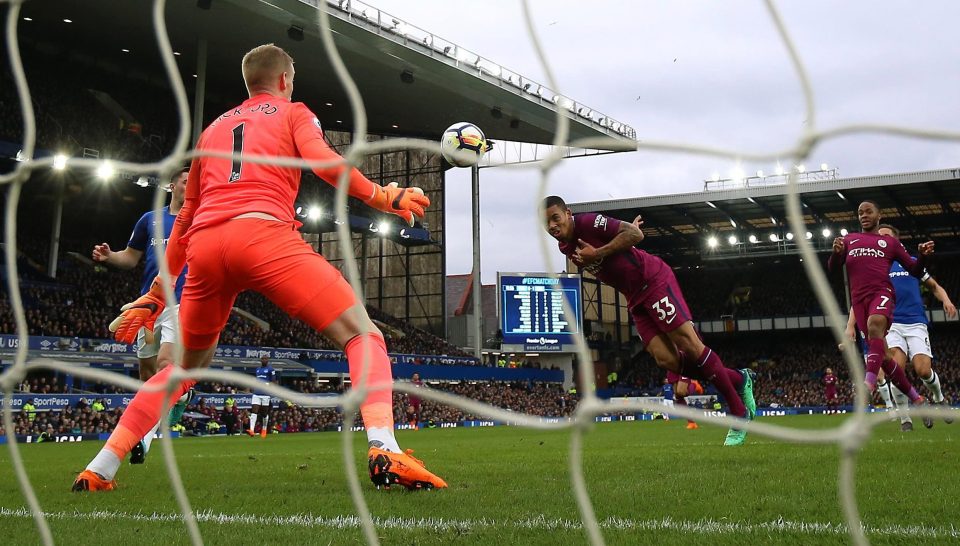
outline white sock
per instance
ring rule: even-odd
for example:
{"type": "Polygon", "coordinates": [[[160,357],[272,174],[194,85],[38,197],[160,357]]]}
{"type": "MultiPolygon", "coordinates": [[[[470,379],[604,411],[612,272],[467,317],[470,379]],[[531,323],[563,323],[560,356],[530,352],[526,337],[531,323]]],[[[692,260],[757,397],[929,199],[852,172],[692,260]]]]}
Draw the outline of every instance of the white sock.
{"type": "Polygon", "coordinates": [[[939,403],[943,401],[944,397],[941,388],[940,380],[938,375],[935,371],[931,370],[931,378],[921,378],[928,391],[931,395],[931,398],[934,403],[939,403]]]}
{"type": "Polygon", "coordinates": [[[251,413],[249,417],[250,418],[250,422],[249,429],[251,432],[255,431],[255,427],[258,415],[259,414],[253,413],[251,413]]]}
{"type": "Polygon", "coordinates": [[[86,469],[96,473],[108,481],[113,480],[121,464],[121,461],[114,452],[106,448],[102,448],[96,456],[88,465],[86,469]]]}
{"type": "Polygon", "coordinates": [[[158,421],[156,425],[144,436],[142,440],[144,444],[144,448],[145,454],[149,451],[153,440],[160,427],[160,422],[158,421]]]}
{"type": "Polygon", "coordinates": [[[402,452],[395,438],[393,429],[384,427],[369,427],[366,429],[369,447],[378,447],[384,450],[398,453],[402,452]]]}
{"type": "Polygon", "coordinates": [[[888,409],[894,409],[894,403],[889,390],[888,389],[888,383],[885,381],[878,381],[877,388],[883,401],[888,409]]]}
{"type": "Polygon", "coordinates": [[[262,421],[261,427],[263,431],[269,432],[268,427],[268,425],[269,415],[265,415],[263,418],[263,423],[262,421]]]}
{"type": "Polygon", "coordinates": [[[897,412],[900,418],[901,423],[912,422],[912,420],[907,413],[908,409],[910,405],[908,397],[899,389],[890,382],[887,383],[892,393],[897,408],[897,412]]]}

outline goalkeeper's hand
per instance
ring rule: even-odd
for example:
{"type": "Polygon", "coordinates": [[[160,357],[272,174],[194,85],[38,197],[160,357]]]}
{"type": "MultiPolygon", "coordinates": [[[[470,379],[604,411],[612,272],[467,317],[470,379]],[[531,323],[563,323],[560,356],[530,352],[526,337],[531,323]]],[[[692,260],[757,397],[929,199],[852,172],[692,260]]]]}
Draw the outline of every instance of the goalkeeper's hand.
{"type": "Polygon", "coordinates": [[[396,182],[385,186],[377,187],[372,197],[366,201],[367,205],[378,210],[396,215],[404,219],[408,225],[413,226],[416,218],[423,218],[426,207],[430,206],[430,201],[421,188],[415,187],[399,188],[396,182]]]}
{"type": "Polygon", "coordinates": [[[145,328],[152,332],[156,320],[165,307],[165,301],[161,279],[158,275],[151,285],[149,291],[136,300],[121,307],[121,314],[110,323],[109,329],[114,335],[115,340],[129,344],[134,342],[141,327],[145,328]]]}

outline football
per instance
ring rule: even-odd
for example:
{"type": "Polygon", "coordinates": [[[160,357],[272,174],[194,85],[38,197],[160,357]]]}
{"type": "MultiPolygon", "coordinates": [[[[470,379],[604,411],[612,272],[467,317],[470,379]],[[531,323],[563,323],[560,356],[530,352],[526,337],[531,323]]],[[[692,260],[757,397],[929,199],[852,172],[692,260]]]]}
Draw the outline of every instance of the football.
{"type": "Polygon", "coordinates": [[[459,122],[452,125],[445,130],[441,139],[441,151],[445,160],[456,167],[469,167],[475,165],[489,148],[485,135],[480,128],[470,122],[459,122]]]}

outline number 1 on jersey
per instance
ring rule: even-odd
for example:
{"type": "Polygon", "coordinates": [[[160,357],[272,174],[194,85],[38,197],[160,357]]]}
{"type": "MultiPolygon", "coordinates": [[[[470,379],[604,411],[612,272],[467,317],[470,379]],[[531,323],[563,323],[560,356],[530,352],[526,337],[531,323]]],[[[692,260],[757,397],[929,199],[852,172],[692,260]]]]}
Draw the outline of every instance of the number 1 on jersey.
{"type": "MultiPolygon", "coordinates": [[[[242,153],[243,149],[243,136],[245,123],[241,123],[232,129],[233,139],[233,153],[236,154],[242,153]]],[[[229,182],[234,182],[240,179],[242,168],[242,162],[240,158],[234,157],[232,163],[231,173],[229,178],[229,182]]]]}

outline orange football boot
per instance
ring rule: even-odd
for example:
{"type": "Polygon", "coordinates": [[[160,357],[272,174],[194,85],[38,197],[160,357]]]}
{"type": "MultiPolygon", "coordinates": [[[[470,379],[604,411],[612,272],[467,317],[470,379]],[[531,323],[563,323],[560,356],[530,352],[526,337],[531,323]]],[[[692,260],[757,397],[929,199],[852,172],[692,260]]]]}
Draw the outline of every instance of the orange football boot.
{"type": "Polygon", "coordinates": [[[266,438],[267,436],[267,428],[262,426],[260,434],[261,438],[266,438]]]}
{"type": "Polygon", "coordinates": [[[85,470],[78,475],[70,490],[74,492],[91,491],[109,491],[114,489],[116,485],[115,480],[106,480],[102,478],[97,474],[89,470],[85,470]]]}
{"type": "Polygon", "coordinates": [[[690,421],[686,424],[686,429],[690,430],[694,430],[699,428],[699,427],[696,422],[690,421]]]}
{"type": "Polygon", "coordinates": [[[402,453],[395,453],[375,447],[371,447],[368,452],[368,466],[371,481],[378,487],[388,488],[394,484],[399,484],[411,490],[442,488],[449,487],[445,481],[427,470],[424,466],[422,461],[412,456],[413,450],[409,449],[402,453]]]}
{"type": "Polygon", "coordinates": [[[255,437],[256,434],[254,430],[250,429],[247,429],[246,432],[250,437],[255,437]]]}

